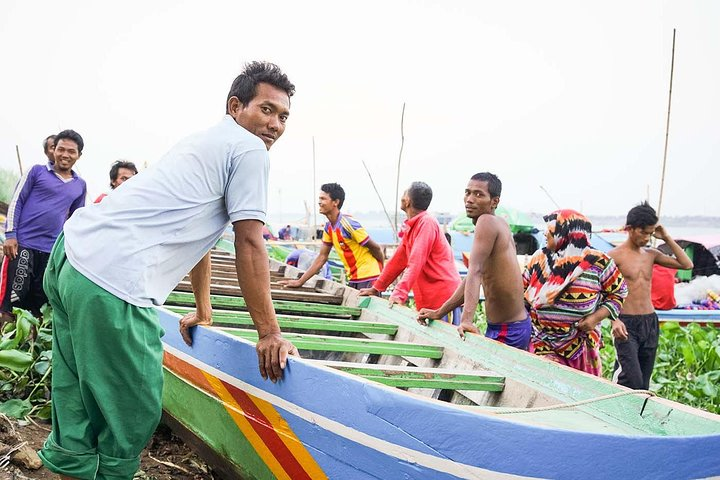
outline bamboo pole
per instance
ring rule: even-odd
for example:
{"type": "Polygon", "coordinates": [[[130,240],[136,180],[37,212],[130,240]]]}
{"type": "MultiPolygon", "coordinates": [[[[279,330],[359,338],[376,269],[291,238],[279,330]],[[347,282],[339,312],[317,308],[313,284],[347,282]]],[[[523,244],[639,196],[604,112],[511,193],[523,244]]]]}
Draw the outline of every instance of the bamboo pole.
{"type": "Polygon", "coordinates": [[[399,191],[400,169],[402,155],[404,144],[404,123],[405,101],[402,108],[400,129],[401,131],[401,143],[398,161],[396,181],[396,189],[395,212],[395,220],[394,224],[393,229],[395,236],[395,242],[398,242],[398,213],[399,191]]]}
{"type": "Polygon", "coordinates": [[[392,221],[381,197],[377,189],[371,174],[364,160],[361,161],[370,179],[372,185],[378,198],[380,201],[381,205],[390,225],[393,230],[395,241],[397,243],[398,238],[396,225],[392,221]]]}
{"type": "Polygon", "coordinates": [[[20,154],[19,149],[19,147],[16,143],[16,153],[19,167],[20,175],[21,177],[23,174],[23,168],[20,154]]]}
{"type": "Polygon", "coordinates": [[[540,188],[546,195],[556,207],[558,210],[561,209],[560,205],[556,202],[547,190],[541,185],[539,185],[540,188]]]}
{"type": "Polygon", "coordinates": [[[669,133],[670,119],[671,108],[672,90],[674,70],[674,60],[675,44],[676,28],[673,29],[672,52],[671,59],[670,80],[668,100],[668,105],[666,123],[666,128],[664,149],[661,178],[659,198],[657,212],[657,216],[660,217],[664,190],[664,185],[666,169],[669,133]]]}
{"type": "MultiPolygon", "coordinates": [[[[316,183],[316,159],[315,140],[313,135],[312,140],[313,167],[313,183],[312,181],[313,189],[313,196],[310,198],[312,199],[316,198],[317,194],[316,183]]],[[[312,233],[311,237],[315,238],[317,234],[317,208],[313,208],[313,222],[312,233]]]]}

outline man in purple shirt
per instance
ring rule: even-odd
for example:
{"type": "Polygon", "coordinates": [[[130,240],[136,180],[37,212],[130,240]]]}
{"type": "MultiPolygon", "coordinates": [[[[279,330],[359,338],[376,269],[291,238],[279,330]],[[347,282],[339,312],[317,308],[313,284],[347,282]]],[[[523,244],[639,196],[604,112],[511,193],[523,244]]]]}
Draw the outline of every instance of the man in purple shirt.
{"type": "Polygon", "coordinates": [[[42,288],[43,276],[50,252],[65,222],[74,211],[85,205],[86,183],[71,169],[81,155],[84,144],[82,137],[74,130],[66,130],[55,136],[54,164],[35,165],[19,180],[9,206],[6,222],[6,241],[3,247],[4,258],[0,272],[0,315],[6,320],[12,313],[12,308],[26,308],[37,315],[41,306],[48,301],[42,288]]]}

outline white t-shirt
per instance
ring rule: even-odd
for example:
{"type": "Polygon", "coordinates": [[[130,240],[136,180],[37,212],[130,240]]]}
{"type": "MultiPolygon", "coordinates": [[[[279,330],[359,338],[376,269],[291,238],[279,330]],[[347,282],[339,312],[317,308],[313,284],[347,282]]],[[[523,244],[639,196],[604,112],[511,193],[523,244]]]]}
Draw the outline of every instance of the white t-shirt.
{"type": "Polygon", "coordinates": [[[102,202],[77,210],[64,226],[66,251],[70,263],[81,273],[102,288],[133,305],[144,307],[162,304],[175,286],[217,242],[229,222],[250,219],[266,221],[269,156],[263,141],[237,124],[231,116],[227,115],[220,123],[206,131],[184,139],[169,151],[160,161],[126,181],[102,202]]]}

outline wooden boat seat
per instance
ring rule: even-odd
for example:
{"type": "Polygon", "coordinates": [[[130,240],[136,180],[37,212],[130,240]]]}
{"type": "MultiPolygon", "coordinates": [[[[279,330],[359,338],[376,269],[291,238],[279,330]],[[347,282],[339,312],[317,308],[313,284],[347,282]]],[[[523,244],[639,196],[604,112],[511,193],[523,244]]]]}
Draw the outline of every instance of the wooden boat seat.
{"type": "MultiPolygon", "coordinates": [[[[378,340],[366,338],[342,337],[285,332],[283,336],[301,350],[313,350],[333,352],[341,352],[399,356],[437,359],[442,358],[444,350],[441,346],[414,343],[410,343],[387,340],[378,340]]],[[[227,328],[219,328],[232,335],[240,337],[257,343],[258,333],[253,329],[227,328]]]]}
{"type": "MultiPolygon", "coordinates": [[[[274,300],[284,300],[339,305],[343,302],[343,294],[337,295],[314,291],[276,288],[271,290],[271,295],[274,300]]],[[[211,294],[217,295],[238,296],[242,296],[241,288],[236,283],[233,285],[222,285],[212,281],[210,289],[211,294]]],[[[175,290],[185,292],[192,292],[191,283],[187,280],[183,280],[177,286],[175,290]]]]}
{"type": "MultiPolygon", "coordinates": [[[[277,318],[279,325],[284,331],[288,329],[336,332],[349,332],[369,334],[376,334],[395,335],[398,329],[398,325],[382,322],[345,319],[290,315],[278,314],[277,318]]],[[[213,309],[213,326],[234,327],[254,326],[249,312],[213,309]]],[[[179,314],[184,315],[194,310],[194,308],[181,306],[167,306],[169,310],[179,314]]]]}
{"type": "Polygon", "coordinates": [[[491,371],[474,370],[461,370],[390,365],[385,365],[315,360],[309,361],[352,374],[390,386],[408,388],[419,388],[500,392],[504,390],[505,378],[491,371]]]}
{"type": "MultiPolygon", "coordinates": [[[[362,309],[358,307],[350,307],[338,305],[316,303],[312,304],[291,301],[277,300],[273,300],[273,304],[276,312],[294,314],[308,314],[321,317],[356,318],[360,316],[362,309]]],[[[214,308],[221,308],[233,310],[246,310],[246,304],[242,297],[239,298],[221,295],[211,295],[211,303],[214,308]]],[[[174,305],[195,306],[193,293],[173,291],[167,298],[165,304],[168,305],[174,305]]]]}

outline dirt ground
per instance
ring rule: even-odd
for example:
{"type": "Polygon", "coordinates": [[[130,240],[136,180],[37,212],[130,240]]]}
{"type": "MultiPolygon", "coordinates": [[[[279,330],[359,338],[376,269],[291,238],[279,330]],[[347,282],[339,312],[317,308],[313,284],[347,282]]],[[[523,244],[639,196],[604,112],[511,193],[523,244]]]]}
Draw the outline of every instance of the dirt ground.
{"type": "MultiPolygon", "coordinates": [[[[209,467],[199,458],[177,437],[171,432],[169,428],[161,424],[156,431],[153,437],[142,453],[140,469],[134,478],[138,480],[193,480],[216,479],[209,467]]],[[[34,451],[41,447],[50,430],[50,424],[25,422],[9,421],[3,418],[0,422],[0,441],[8,445],[25,440],[34,451]]],[[[23,480],[27,479],[60,480],[59,476],[42,467],[37,470],[32,470],[12,464],[6,465],[0,460],[0,480],[23,480]]]]}

